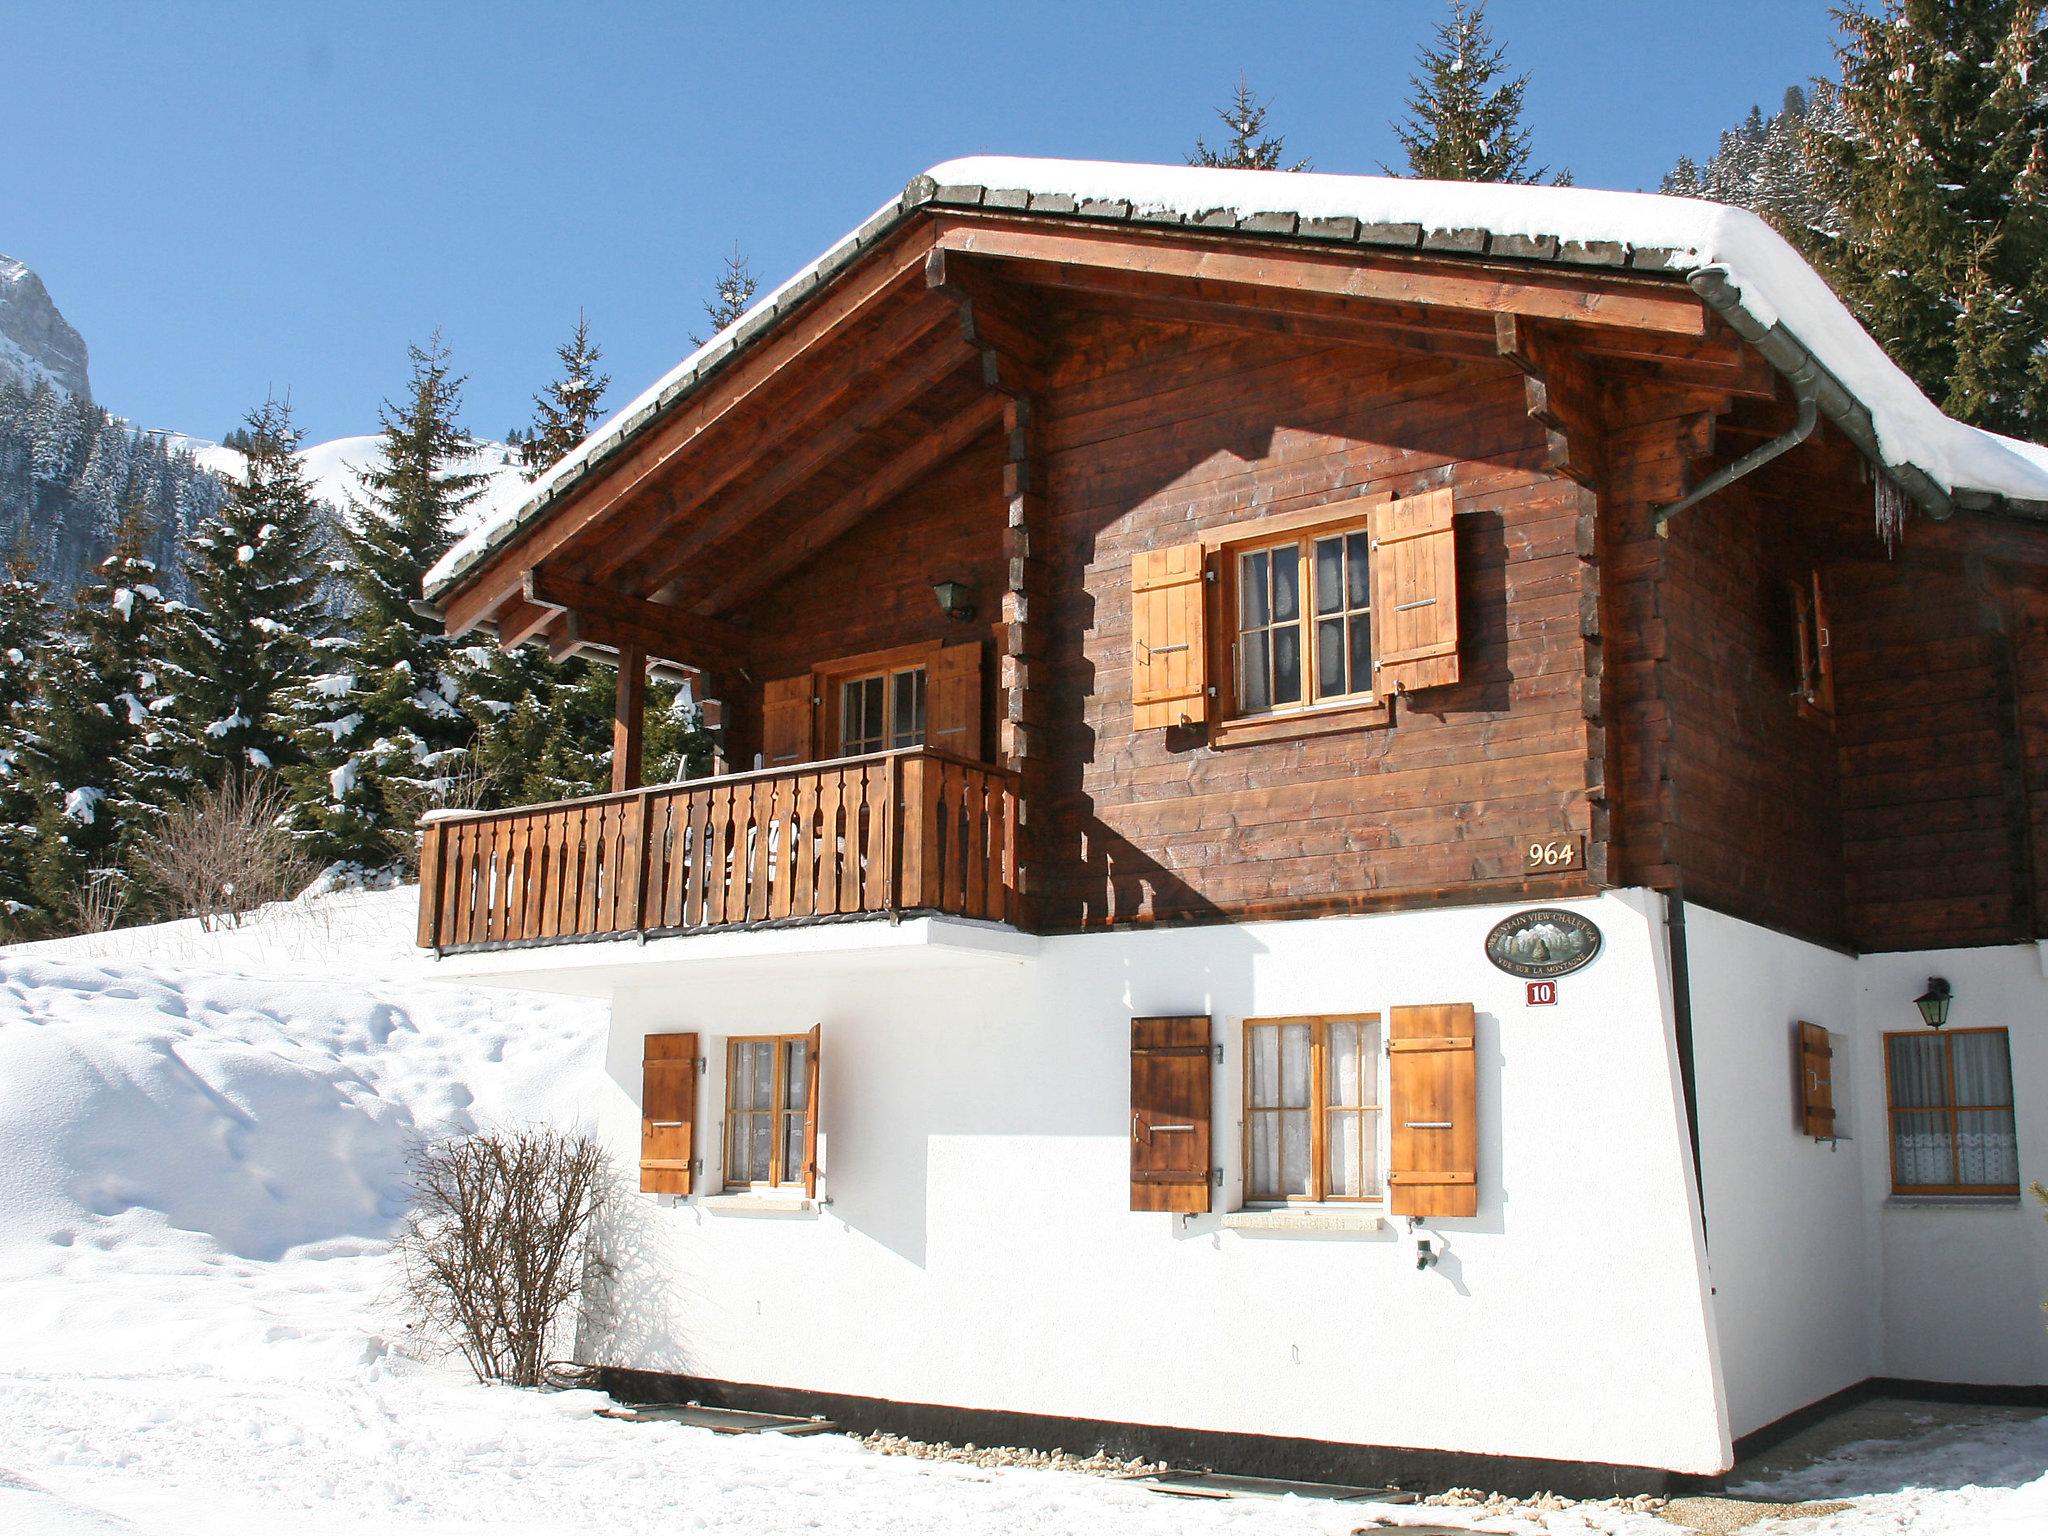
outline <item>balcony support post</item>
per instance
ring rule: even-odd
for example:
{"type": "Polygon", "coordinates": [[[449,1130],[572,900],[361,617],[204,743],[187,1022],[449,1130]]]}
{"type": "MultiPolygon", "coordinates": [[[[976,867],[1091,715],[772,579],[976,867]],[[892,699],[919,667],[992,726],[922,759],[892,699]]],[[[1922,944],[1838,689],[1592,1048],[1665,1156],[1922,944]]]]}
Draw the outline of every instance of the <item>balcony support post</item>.
{"type": "Polygon", "coordinates": [[[640,788],[644,733],[644,697],[646,670],[646,653],[637,647],[621,646],[619,651],[613,732],[611,789],[616,793],[640,788]]]}

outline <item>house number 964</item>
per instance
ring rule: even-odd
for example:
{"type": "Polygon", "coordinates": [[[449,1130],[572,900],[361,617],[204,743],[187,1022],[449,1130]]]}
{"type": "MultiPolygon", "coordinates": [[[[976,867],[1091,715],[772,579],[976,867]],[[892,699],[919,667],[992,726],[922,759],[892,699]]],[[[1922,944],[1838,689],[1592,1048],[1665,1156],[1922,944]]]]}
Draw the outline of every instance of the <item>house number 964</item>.
{"type": "Polygon", "coordinates": [[[1582,862],[1581,843],[1577,837],[1533,840],[1525,845],[1525,872],[1555,871],[1580,867],[1582,862]]]}

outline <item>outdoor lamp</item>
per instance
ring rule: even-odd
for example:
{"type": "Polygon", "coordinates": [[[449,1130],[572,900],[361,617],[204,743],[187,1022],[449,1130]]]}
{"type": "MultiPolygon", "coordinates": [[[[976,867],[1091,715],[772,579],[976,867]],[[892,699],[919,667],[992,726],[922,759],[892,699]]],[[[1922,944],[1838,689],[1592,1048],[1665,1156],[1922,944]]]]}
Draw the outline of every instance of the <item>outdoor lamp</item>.
{"type": "Polygon", "coordinates": [[[1932,977],[1928,980],[1926,992],[1914,1000],[1926,1025],[1935,1029],[1943,1028],[1948,1020],[1952,996],[1951,986],[1946,978],[1932,977]]]}
{"type": "Polygon", "coordinates": [[[945,578],[934,583],[932,589],[942,611],[951,620],[965,622],[974,618],[973,589],[969,584],[945,578]]]}

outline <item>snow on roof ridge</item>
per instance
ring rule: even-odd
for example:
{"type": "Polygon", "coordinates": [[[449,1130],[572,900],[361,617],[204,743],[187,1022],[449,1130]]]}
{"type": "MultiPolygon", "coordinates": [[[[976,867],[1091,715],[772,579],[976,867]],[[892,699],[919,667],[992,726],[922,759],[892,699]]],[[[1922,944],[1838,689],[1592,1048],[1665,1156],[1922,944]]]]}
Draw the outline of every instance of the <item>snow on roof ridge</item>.
{"type": "Polygon", "coordinates": [[[1969,490],[2022,501],[2048,503],[2048,448],[1969,426],[1945,415],[1884,352],[1817,272],[1764,220],[1745,209],[1702,200],[1636,192],[1043,158],[973,156],[937,163],[867,220],[657,380],[531,486],[525,498],[464,536],[426,575],[429,596],[449,585],[752,339],[920,205],[968,204],[1033,212],[1197,224],[1288,235],[1355,220],[1360,243],[1459,249],[1428,237],[1468,231],[1527,246],[1504,254],[1656,270],[1678,276],[1719,270],[1739,293],[1739,307],[1764,331],[1780,325],[1868,411],[1880,454],[1888,467],[1917,469],[1942,492],[1969,490]]]}

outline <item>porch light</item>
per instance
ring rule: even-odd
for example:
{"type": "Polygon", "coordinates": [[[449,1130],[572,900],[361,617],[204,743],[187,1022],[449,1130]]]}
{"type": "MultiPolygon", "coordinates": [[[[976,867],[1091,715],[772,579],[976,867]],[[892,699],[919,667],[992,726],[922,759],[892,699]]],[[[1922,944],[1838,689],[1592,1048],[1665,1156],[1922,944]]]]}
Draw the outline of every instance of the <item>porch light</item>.
{"type": "Polygon", "coordinates": [[[1914,1000],[1926,1025],[1937,1030],[1944,1027],[1948,1021],[1952,996],[1951,986],[1946,978],[1932,977],[1928,980],[1926,992],[1914,1000]]]}
{"type": "Polygon", "coordinates": [[[976,610],[973,602],[974,590],[969,584],[945,578],[934,583],[932,589],[941,610],[948,619],[965,623],[973,618],[976,610]]]}

